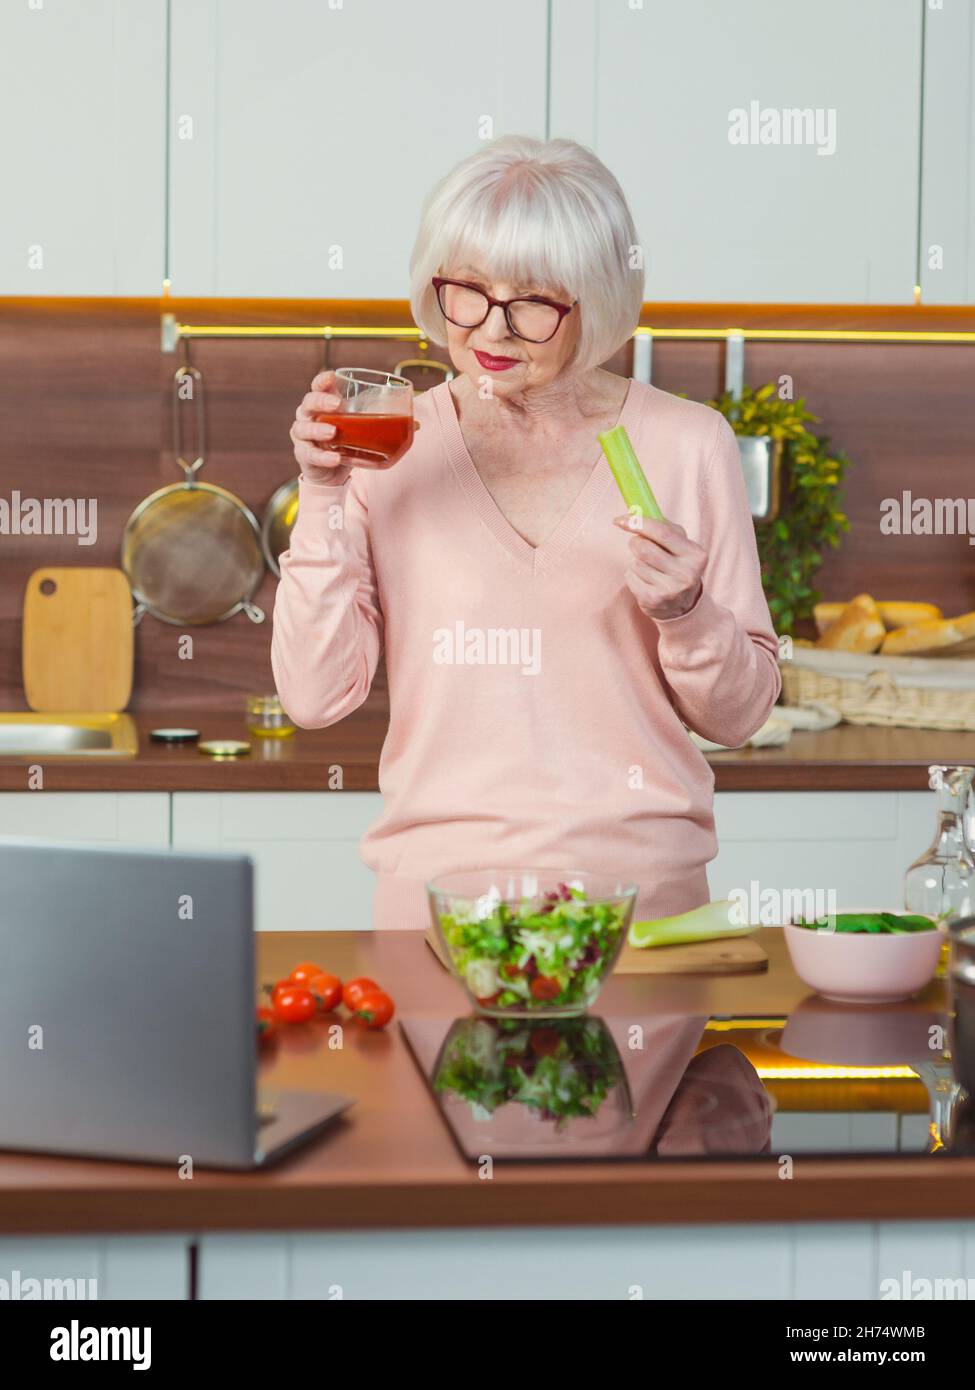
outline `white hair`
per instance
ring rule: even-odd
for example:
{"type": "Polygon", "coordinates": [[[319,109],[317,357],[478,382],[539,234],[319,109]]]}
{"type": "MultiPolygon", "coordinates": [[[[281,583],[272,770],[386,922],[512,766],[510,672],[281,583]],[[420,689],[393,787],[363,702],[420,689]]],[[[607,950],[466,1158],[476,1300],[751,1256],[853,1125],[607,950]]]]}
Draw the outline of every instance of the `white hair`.
{"type": "Polygon", "coordinates": [[[462,161],[436,185],[426,199],[411,260],[411,305],[416,324],[434,343],[446,343],[446,325],[430,280],[466,264],[475,265],[494,281],[527,288],[545,287],[579,303],[580,333],[572,364],[583,371],[608,359],[629,337],[639,321],[644,291],[644,275],[634,222],[618,181],[590,149],[564,138],[545,142],[522,136],[503,136],[462,161]]]}

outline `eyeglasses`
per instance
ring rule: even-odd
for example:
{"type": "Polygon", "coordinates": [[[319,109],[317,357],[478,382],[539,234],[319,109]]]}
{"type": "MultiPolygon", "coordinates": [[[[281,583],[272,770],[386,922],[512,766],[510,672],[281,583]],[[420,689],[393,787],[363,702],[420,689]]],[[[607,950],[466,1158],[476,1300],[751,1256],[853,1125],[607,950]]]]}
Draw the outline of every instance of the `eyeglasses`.
{"type": "Polygon", "coordinates": [[[563,319],[572,309],[578,301],[568,305],[539,296],[528,296],[499,301],[475,284],[434,276],[432,283],[436,291],[440,308],[445,318],[454,325],[464,328],[474,328],[485,322],[493,307],[499,307],[503,310],[508,328],[515,337],[534,343],[545,343],[555,336],[563,319]]]}

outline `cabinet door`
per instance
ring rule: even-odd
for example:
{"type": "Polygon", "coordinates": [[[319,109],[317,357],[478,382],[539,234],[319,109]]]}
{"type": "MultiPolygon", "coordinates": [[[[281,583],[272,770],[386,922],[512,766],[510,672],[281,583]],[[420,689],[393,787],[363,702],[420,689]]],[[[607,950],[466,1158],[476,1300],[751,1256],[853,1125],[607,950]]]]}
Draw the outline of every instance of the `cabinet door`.
{"type": "Polygon", "coordinates": [[[546,0],[495,0],[490,7],[429,0],[420,5],[373,0],[282,0],[270,7],[262,0],[172,0],[171,153],[171,279],[178,295],[285,296],[323,298],[406,297],[409,260],[422,199],[432,183],[483,140],[502,133],[543,134],[546,96],[546,0]]]}
{"type": "Polygon", "coordinates": [[[146,1236],[24,1236],[0,1238],[0,1268],[5,1279],[18,1278],[21,1291],[28,1279],[52,1282],[44,1297],[53,1299],[116,1300],[185,1300],[190,1297],[190,1237],[183,1235],[154,1234],[146,1236]]]}
{"type": "Polygon", "coordinates": [[[923,156],[921,178],[921,241],[920,254],[922,299],[925,304],[975,304],[975,0],[958,0],[950,5],[926,5],[925,13],[923,156]]]}
{"type": "Polygon", "coordinates": [[[358,856],[358,841],[364,831],[380,814],[383,802],[379,793],[342,792],[300,793],[174,793],[172,800],[172,844],[178,848],[227,850],[251,855],[255,866],[255,930],[309,931],[371,929],[374,876],[358,856]]]}
{"type": "Polygon", "coordinates": [[[907,866],[927,848],[934,830],[933,800],[928,792],[779,792],[718,792],[715,796],[715,820],[720,852],[707,870],[711,895],[716,900],[739,894],[761,906],[763,893],[771,889],[779,903],[802,906],[813,899],[795,898],[795,893],[811,894],[829,910],[871,909],[900,911],[903,904],[903,879],[907,866]]]}
{"type": "Polygon", "coordinates": [[[169,795],[164,792],[146,793],[25,791],[0,793],[0,837],[22,837],[81,842],[87,841],[163,847],[169,845],[169,795]]]}
{"type": "Polygon", "coordinates": [[[811,0],[782,4],[780,0],[628,0],[553,0],[551,131],[589,142],[619,178],[633,209],[647,268],[647,300],[910,303],[916,276],[917,200],[922,6],[915,0],[811,0]],[[746,142],[730,142],[739,129],[746,142]]]}
{"type": "Polygon", "coordinates": [[[164,273],[166,0],[62,0],[45,4],[22,1],[3,5],[0,17],[0,185],[3,189],[3,215],[0,221],[0,295],[159,295],[164,273]]]}

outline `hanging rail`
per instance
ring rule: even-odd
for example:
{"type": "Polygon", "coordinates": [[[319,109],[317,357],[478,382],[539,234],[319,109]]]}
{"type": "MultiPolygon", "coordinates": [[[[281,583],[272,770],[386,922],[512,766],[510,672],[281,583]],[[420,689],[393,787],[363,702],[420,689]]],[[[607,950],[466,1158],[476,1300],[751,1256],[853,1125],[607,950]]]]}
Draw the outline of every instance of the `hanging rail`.
{"type": "MultiPolygon", "coordinates": [[[[655,340],[726,340],[730,337],[754,341],[861,343],[891,344],[906,343],[975,344],[975,332],[906,330],[852,330],[830,329],[704,327],[700,328],[640,326],[634,331],[634,338],[649,338],[655,340]]],[[[162,315],[162,351],[173,352],[180,341],[206,339],[310,339],[324,341],[336,339],[427,341],[425,334],[415,327],[391,327],[312,325],[277,326],[193,325],[180,323],[173,314],[162,315]]]]}
{"type": "Polygon", "coordinates": [[[634,337],[647,336],[656,339],[689,339],[724,340],[731,337],[757,341],[861,342],[882,343],[914,342],[975,344],[975,332],[904,330],[779,329],[762,327],[742,328],[657,328],[642,326],[635,330],[634,337]]]}

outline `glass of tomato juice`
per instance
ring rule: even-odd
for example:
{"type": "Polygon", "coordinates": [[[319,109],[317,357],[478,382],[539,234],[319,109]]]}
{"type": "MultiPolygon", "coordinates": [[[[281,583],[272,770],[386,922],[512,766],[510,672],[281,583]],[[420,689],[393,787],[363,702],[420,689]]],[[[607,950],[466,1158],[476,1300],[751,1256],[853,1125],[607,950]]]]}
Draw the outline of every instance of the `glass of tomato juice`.
{"type": "Polygon", "coordinates": [[[317,415],[316,420],[334,425],[336,433],[329,445],[349,464],[371,464],[375,467],[390,466],[410,448],[413,436],[413,385],[406,378],[382,371],[360,368],[340,368],[335,373],[332,391],[342,399],[336,410],[317,415]]]}

